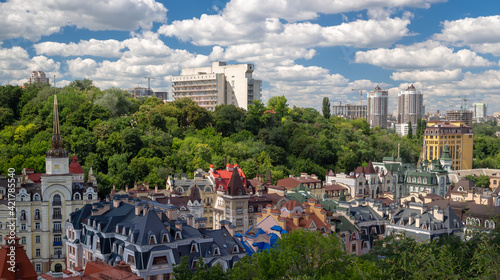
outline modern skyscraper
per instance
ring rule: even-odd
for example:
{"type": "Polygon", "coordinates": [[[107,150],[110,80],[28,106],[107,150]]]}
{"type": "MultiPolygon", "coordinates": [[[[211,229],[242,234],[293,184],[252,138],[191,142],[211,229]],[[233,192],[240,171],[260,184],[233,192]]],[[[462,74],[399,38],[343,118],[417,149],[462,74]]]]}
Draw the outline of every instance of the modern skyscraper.
{"type": "Polygon", "coordinates": [[[50,83],[49,78],[47,78],[45,73],[42,71],[33,71],[31,74],[28,82],[31,84],[33,84],[38,86],[42,86],[46,84],[48,85],[50,83]]]}
{"type": "Polygon", "coordinates": [[[196,102],[199,106],[207,109],[213,111],[217,105],[224,104],[232,104],[247,110],[252,101],[260,99],[262,80],[253,80],[252,75],[254,68],[254,64],[246,64],[228,65],[224,62],[213,62],[211,67],[207,67],[182,69],[181,75],[172,77],[172,91],[174,100],[181,98],[187,97],[196,102]]]}
{"type": "Polygon", "coordinates": [[[422,119],[424,114],[423,95],[421,91],[416,90],[413,84],[404,91],[401,91],[398,95],[398,124],[406,124],[410,122],[413,124],[416,124],[418,119],[422,119]]]}
{"type": "Polygon", "coordinates": [[[474,106],[474,117],[473,117],[476,122],[482,122],[486,119],[487,113],[487,107],[485,103],[475,103],[474,106]]]}
{"type": "Polygon", "coordinates": [[[367,98],[367,120],[371,127],[376,127],[378,126],[382,128],[387,128],[387,123],[388,101],[388,90],[383,90],[377,85],[374,90],[369,92],[367,98]]]}

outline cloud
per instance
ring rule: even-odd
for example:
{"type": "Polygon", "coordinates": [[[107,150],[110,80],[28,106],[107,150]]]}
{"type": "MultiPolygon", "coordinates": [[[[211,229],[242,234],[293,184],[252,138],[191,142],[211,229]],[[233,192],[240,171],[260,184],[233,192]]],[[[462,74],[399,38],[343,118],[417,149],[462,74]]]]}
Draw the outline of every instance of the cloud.
{"type": "Polygon", "coordinates": [[[500,15],[472,18],[467,18],[454,21],[443,21],[443,28],[441,33],[434,35],[434,39],[452,43],[470,44],[487,43],[500,43],[500,30],[498,27],[500,24],[500,15]]]}
{"type": "Polygon", "coordinates": [[[165,25],[159,28],[158,32],[166,36],[176,37],[183,41],[188,41],[196,45],[207,46],[213,45],[228,46],[237,44],[260,43],[269,46],[281,46],[286,45],[292,47],[338,46],[343,45],[358,47],[362,48],[388,46],[405,36],[410,35],[407,27],[410,23],[410,19],[394,18],[387,18],[380,20],[358,20],[341,24],[336,26],[323,26],[309,22],[282,24],[278,18],[267,18],[261,21],[239,23],[221,15],[204,15],[198,18],[179,21],[175,21],[169,25],[165,25]]]}
{"type": "Polygon", "coordinates": [[[453,70],[445,70],[441,71],[429,70],[418,70],[406,72],[396,72],[391,75],[391,79],[395,80],[414,81],[451,81],[461,79],[462,75],[461,69],[455,69],[453,70]]]}
{"type": "Polygon", "coordinates": [[[497,93],[500,88],[500,70],[488,70],[481,73],[474,74],[469,72],[464,74],[464,79],[457,83],[458,86],[464,89],[496,89],[497,93]]]}
{"type": "Polygon", "coordinates": [[[399,45],[392,49],[387,49],[383,48],[366,51],[360,51],[355,54],[355,63],[366,63],[382,67],[388,69],[398,69],[402,70],[409,69],[436,69],[482,67],[495,65],[494,63],[478,55],[474,52],[466,49],[462,49],[456,52],[451,48],[442,45],[438,42],[432,41],[428,41],[408,46],[399,45]]]}
{"type": "Polygon", "coordinates": [[[88,55],[92,56],[109,57],[117,57],[121,56],[121,50],[124,48],[123,43],[116,40],[101,40],[92,39],[88,40],[82,40],[78,43],[74,43],[72,42],[68,44],[55,42],[44,42],[33,45],[37,54],[42,54],[52,56],[84,56],[88,55]]]}
{"type": "Polygon", "coordinates": [[[99,30],[121,30],[130,31],[140,29],[151,29],[153,22],[165,22],[167,9],[160,3],[150,0],[87,0],[83,6],[80,2],[66,0],[29,1],[29,6],[24,0],[11,0],[0,4],[0,16],[3,20],[0,26],[0,40],[11,39],[21,37],[33,41],[38,41],[43,36],[59,32],[63,26],[75,26],[80,29],[99,30]]]}

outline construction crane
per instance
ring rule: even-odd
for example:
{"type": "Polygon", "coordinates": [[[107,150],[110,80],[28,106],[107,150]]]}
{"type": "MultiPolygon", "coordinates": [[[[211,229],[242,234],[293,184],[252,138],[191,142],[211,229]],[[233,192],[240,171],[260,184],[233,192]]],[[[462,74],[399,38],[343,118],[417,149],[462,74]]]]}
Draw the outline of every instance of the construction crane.
{"type": "Polygon", "coordinates": [[[360,106],[362,106],[362,93],[363,89],[361,88],[357,89],[352,89],[352,91],[359,91],[360,93],[360,106]]]}

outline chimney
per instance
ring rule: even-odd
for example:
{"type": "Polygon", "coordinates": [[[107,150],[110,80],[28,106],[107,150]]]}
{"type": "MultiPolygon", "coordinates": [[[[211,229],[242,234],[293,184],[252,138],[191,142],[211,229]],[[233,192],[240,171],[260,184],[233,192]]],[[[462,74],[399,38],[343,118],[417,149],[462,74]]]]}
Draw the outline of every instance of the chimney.
{"type": "Polygon", "coordinates": [[[132,273],[132,271],[130,267],[130,264],[128,264],[124,261],[121,261],[120,263],[116,265],[116,269],[122,270],[123,271],[132,273]]]}
{"type": "Polygon", "coordinates": [[[182,231],[183,222],[179,220],[180,221],[176,221],[175,223],[175,227],[179,230],[182,231]]]}
{"type": "Polygon", "coordinates": [[[173,205],[169,205],[167,208],[166,213],[168,218],[173,221],[177,220],[178,216],[177,211],[177,207],[173,205]]]}
{"type": "Polygon", "coordinates": [[[140,215],[142,210],[142,207],[138,202],[135,206],[135,215],[138,216],[140,215]]]}
{"type": "Polygon", "coordinates": [[[419,228],[420,227],[421,219],[421,218],[418,214],[415,218],[415,227],[419,228]]]}
{"type": "Polygon", "coordinates": [[[135,180],[134,185],[134,189],[138,190],[137,189],[137,182],[135,180]]]}
{"type": "Polygon", "coordinates": [[[120,200],[116,199],[114,200],[113,201],[113,206],[114,208],[118,208],[120,206],[121,202],[120,200]]]}
{"type": "Polygon", "coordinates": [[[310,214],[308,213],[303,213],[303,215],[302,215],[305,221],[306,219],[306,221],[309,220],[309,218],[310,214]]]}
{"type": "Polygon", "coordinates": [[[190,215],[188,215],[187,221],[187,225],[193,227],[194,227],[194,217],[191,213],[190,215]]]}
{"type": "Polygon", "coordinates": [[[293,217],[293,223],[297,228],[299,225],[299,220],[300,216],[298,214],[294,214],[292,215],[293,217]]]}
{"type": "Polygon", "coordinates": [[[114,183],[113,182],[112,189],[112,190],[116,190],[116,187],[114,183]]]}
{"type": "Polygon", "coordinates": [[[146,188],[149,190],[149,183],[145,183],[146,188]]]}
{"type": "Polygon", "coordinates": [[[129,190],[128,184],[125,185],[126,191],[127,194],[129,190]]]}
{"type": "Polygon", "coordinates": [[[158,191],[158,186],[159,185],[155,184],[155,193],[159,192],[158,191]]]}

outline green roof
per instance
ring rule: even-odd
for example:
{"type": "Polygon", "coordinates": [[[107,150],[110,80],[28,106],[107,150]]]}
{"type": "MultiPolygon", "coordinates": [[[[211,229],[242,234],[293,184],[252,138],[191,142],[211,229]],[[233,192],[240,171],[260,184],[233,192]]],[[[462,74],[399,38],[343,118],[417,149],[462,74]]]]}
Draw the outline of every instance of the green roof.
{"type": "Polygon", "coordinates": [[[336,233],[337,232],[347,231],[351,233],[356,230],[357,230],[357,227],[349,221],[349,220],[342,216],[340,216],[338,220],[336,220],[333,222],[331,222],[335,224],[336,233]]]}

